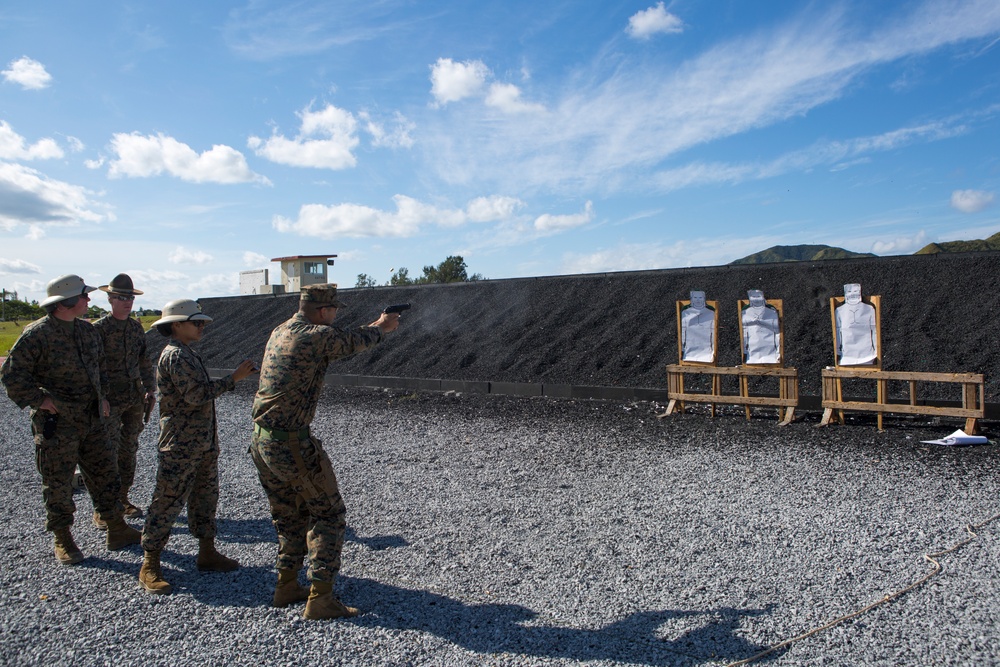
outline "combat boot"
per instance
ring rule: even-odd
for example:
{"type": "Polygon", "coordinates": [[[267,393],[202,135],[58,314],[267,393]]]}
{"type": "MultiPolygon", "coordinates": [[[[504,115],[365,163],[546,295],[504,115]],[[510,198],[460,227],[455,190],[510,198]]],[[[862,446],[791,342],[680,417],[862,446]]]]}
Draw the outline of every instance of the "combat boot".
{"type": "Polygon", "coordinates": [[[230,572],[239,569],[239,562],[223,555],[216,550],[214,542],[214,538],[205,538],[199,540],[199,551],[196,563],[198,571],[230,572]]]}
{"type": "Polygon", "coordinates": [[[305,587],[300,585],[298,579],[299,569],[278,569],[278,581],[275,590],[272,603],[272,607],[283,608],[292,604],[304,601],[308,599],[311,591],[305,587]]]}
{"type": "Polygon", "coordinates": [[[139,518],[143,516],[143,511],[138,507],[131,503],[128,498],[127,494],[123,494],[120,501],[124,509],[123,516],[130,518],[139,518]]]}
{"type": "Polygon", "coordinates": [[[356,616],[360,613],[358,609],[344,605],[332,594],[333,582],[313,581],[303,615],[305,619],[311,620],[332,619],[356,616]]]}
{"type": "Polygon", "coordinates": [[[106,531],[108,527],[107,522],[101,519],[99,514],[95,509],[92,520],[94,526],[99,530],[106,531]]]}
{"type": "Polygon", "coordinates": [[[129,526],[122,517],[118,517],[107,522],[108,527],[107,532],[107,539],[106,543],[108,550],[114,551],[122,549],[133,544],[139,544],[141,540],[141,532],[129,526]]]}
{"type": "Polygon", "coordinates": [[[56,559],[63,565],[73,565],[82,561],[85,557],[75,543],[69,527],[54,530],[54,551],[56,559]]]}
{"type": "Polygon", "coordinates": [[[160,561],[160,551],[144,551],[144,559],[138,577],[140,583],[147,592],[158,595],[169,594],[172,592],[172,587],[162,576],[160,561]]]}

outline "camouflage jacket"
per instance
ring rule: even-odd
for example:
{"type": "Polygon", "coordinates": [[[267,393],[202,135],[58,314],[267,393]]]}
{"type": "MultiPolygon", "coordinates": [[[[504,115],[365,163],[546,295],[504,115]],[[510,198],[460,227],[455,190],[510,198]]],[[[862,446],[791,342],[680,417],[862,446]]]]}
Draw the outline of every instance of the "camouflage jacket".
{"type": "Polygon", "coordinates": [[[203,452],[218,448],[214,398],[235,388],[235,381],[231,375],[215,380],[211,379],[199,355],[188,346],[172,338],[160,354],[157,367],[157,389],[159,393],[160,419],[160,434],[157,447],[162,451],[179,451],[203,452]]]}
{"type": "Polygon", "coordinates": [[[274,329],[267,343],[261,368],[259,388],[254,401],[252,415],[254,422],[271,429],[296,430],[308,426],[314,417],[327,368],[330,363],[368,349],[381,342],[383,335],[377,327],[363,327],[354,331],[346,331],[336,327],[311,324],[301,312],[274,329]]]}
{"type": "Polygon", "coordinates": [[[108,384],[101,337],[91,323],[78,318],[73,322],[71,334],[68,323],[60,322],[52,314],[28,324],[10,351],[0,371],[0,378],[11,400],[21,408],[29,406],[37,409],[48,395],[59,409],[61,402],[80,404],[107,398],[108,384]]]}
{"type": "Polygon", "coordinates": [[[109,400],[114,405],[125,405],[141,399],[145,394],[154,391],[155,385],[152,364],[147,353],[146,336],[141,324],[131,317],[121,321],[109,314],[96,321],[94,325],[102,337],[109,381],[109,400]]]}

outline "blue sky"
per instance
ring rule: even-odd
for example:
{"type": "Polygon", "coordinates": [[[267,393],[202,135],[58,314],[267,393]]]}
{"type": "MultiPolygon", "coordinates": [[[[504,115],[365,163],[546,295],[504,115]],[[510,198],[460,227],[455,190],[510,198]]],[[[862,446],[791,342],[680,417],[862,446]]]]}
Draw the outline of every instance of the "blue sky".
{"type": "Polygon", "coordinates": [[[49,279],[70,272],[102,285],[124,270],[146,294],[138,305],[157,308],[172,298],[236,294],[240,270],[275,267],[268,259],[285,255],[338,254],[331,280],[350,287],[362,272],[384,284],[400,266],[419,276],[423,267],[460,253],[471,271],[498,278],[723,264],[775,244],[822,243],[885,255],[911,253],[932,241],[983,238],[1000,230],[1000,3],[995,0],[908,2],[765,2],[686,0],[674,2],[323,2],[110,2],[5,2],[0,17],[0,285],[39,300],[49,279]]]}

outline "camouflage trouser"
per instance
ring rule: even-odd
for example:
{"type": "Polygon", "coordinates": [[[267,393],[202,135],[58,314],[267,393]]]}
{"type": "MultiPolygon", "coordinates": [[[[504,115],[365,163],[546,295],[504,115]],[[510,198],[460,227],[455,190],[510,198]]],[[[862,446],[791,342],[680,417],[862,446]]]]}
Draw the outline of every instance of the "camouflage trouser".
{"type": "Polygon", "coordinates": [[[341,566],[341,556],[346,528],[346,510],[331,464],[318,439],[312,436],[299,440],[278,440],[254,432],[249,452],[258,470],[259,478],[268,498],[272,519],[278,535],[277,569],[299,569],[304,558],[308,551],[310,580],[333,583],[341,566]]]}
{"type": "Polygon", "coordinates": [[[36,465],[42,479],[42,493],[46,511],[46,530],[52,531],[72,526],[76,507],[73,498],[73,478],[78,464],[95,509],[102,520],[107,521],[121,516],[121,508],[118,504],[120,482],[117,467],[117,455],[108,437],[105,424],[101,421],[96,403],[79,405],[60,403],[55,434],[51,439],[44,439],[43,428],[46,412],[32,409],[31,419],[36,455],[36,465]]]}
{"type": "Polygon", "coordinates": [[[198,539],[214,538],[216,534],[216,513],[219,495],[218,461],[219,453],[217,447],[207,451],[193,453],[186,451],[160,451],[155,491],[145,519],[141,544],[144,551],[161,551],[168,542],[172,526],[186,503],[188,511],[188,525],[190,533],[198,539]]]}
{"type": "Polygon", "coordinates": [[[119,474],[121,479],[121,499],[125,499],[134,482],[139,436],[144,427],[143,416],[144,404],[141,400],[128,405],[112,406],[109,421],[109,435],[117,451],[117,458],[119,474]]]}

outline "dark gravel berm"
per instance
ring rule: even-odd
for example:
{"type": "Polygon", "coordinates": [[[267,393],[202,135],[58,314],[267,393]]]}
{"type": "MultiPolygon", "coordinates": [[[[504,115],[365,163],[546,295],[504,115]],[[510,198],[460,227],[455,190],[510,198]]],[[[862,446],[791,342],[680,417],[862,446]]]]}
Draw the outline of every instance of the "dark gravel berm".
{"type": "MultiPolygon", "coordinates": [[[[355,375],[666,389],[665,364],[677,362],[676,300],[688,298],[690,290],[704,290],[709,300],[719,301],[720,366],[739,365],[737,303],[751,287],[763,289],[767,298],[783,300],[786,364],[799,370],[801,395],[819,396],[821,369],[834,361],[829,298],[843,295],[843,284],[859,282],[865,295],[881,295],[884,370],[984,373],[986,377],[986,402],[1000,402],[1000,352],[996,331],[1000,307],[1000,251],[816,262],[734,266],[487,281],[442,285],[344,290],[338,324],[346,327],[366,325],[388,304],[412,302],[391,342],[365,355],[338,363],[332,372],[355,375]]],[[[235,368],[243,358],[261,359],[270,330],[297,310],[297,295],[201,299],[205,312],[216,319],[200,348],[210,368],[235,368]]],[[[958,400],[961,394],[954,385],[923,383],[920,397],[958,400]]],[[[906,396],[906,383],[889,383],[893,396],[906,396]]],[[[165,341],[153,331],[149,341],[156,355],[165,341]]],[[[873,385],[865,384],[856,391],[874,393],[873,385]]]]}

